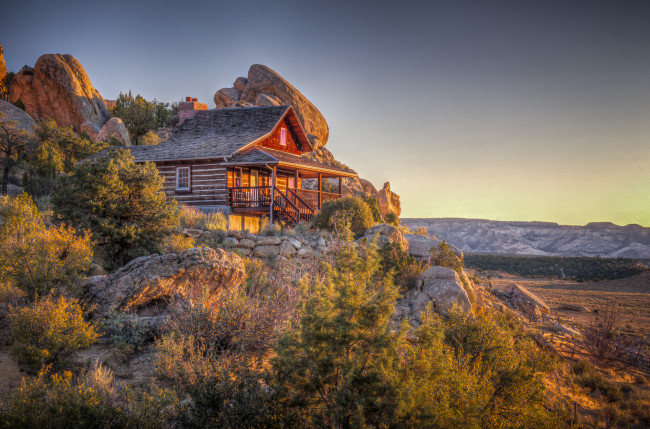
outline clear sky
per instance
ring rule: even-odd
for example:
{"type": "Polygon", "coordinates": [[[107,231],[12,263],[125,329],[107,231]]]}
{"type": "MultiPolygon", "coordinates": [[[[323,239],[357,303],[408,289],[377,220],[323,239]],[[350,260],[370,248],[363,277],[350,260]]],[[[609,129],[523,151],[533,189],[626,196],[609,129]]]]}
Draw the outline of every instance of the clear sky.
{"type": "Polygon", "coordinates": [[[21,1],[2,6],[0,13],[0,39],[9,71],[17,71],[46,53],[70,53],[82,63],[96,88],[109,100],[130,89],[148,98],[174,102],[189,94],[213,107],[212,96],[217,89],[231,86],[236,76],[245,76],[251,63],[269,65],[305,94],[322,111],[330,126],[329,150],[380,188],[387,179],[401,198],[404,217],[461,217],[506,220],[541,220],[576,225],[596,221],[650,225],[650,3],[646,1],[547,0],[471,1],[222,1],[21,1]]]}

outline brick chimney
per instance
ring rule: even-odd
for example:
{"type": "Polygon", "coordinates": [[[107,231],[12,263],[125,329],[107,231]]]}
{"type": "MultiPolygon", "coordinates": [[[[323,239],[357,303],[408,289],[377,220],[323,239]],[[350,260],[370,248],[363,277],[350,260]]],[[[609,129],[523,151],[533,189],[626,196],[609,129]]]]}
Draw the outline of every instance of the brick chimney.
{"type": "Polygon", "coordinates": [[[189,97],[185,97],[185,102],[181,102],[178,104],[179,114],[179,121],[178,125],[182,124],[185,120],[190,119],[196,115],[198,111],[203,110],[207,110],[207,105],[203,103],[199,103],[197,98],[189,97]]]}

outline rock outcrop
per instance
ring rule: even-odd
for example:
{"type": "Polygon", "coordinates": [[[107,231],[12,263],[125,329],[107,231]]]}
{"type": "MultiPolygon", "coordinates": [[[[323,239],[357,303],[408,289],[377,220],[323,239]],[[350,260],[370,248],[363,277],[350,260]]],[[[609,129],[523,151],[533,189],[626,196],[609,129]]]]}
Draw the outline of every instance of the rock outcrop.
{"type": "Polygon", "coordinates": [[[24,104],[26,112],[34,119],[53,118],[60,126],[72,125],[76,132],[80,132],[82,123],[89,122],[102,126],[109,120],[110,115],[100,94],[93,86],[81,64],[72,55],[48,54],[40,57],[33,68],[25,68],[16,74],[10,90],[10,99],[13,103],[19,100],[24,104]]]}
{"type": "Polygon", "coordinates": [[[514,307],[517,308],[531,320],[538,321],[542,319],[543,315],[550,315],[550,308],[544,301],[531,292],[516,283],[510,283],[500,290],[500,294],[514,307]]]}
{"type": "Polygon", "coordinates": [[[96,140],[106,141],[110,141],[112,138],[117,140],[121,145],[126,146],[131,146],[129,135],[123,122],[120,118],[112,117],[107,121],[96,136],[96,140]]]}
{"type": "Polygon", "coordinates": [[[382,223],[383,224],[375,225],[367,230],[361,240],[369,242],[375,242],[380,249],[384,244],[392,242],[399,244],[404,251],[409,251],[409,244],[402,233],[396,228],[394,226],[382,223]]]}
{"type": "Polygon", "coordinates": [[[623,226],[619,226],[609,223],[593,223],[583,226],[570,226],[547,222],[516,222],[450,218],[437,219],[401,219],[404,224],[412,229],[425,226],[428,232],[468,253],[506,254],[552,256],[579,256],[622,257],[644,259],[650,259],[650,228],[634,224],[623,226]]]}
{"type": "MultiPolygon", "coordinates": [[[[409,245],[409,254],[417,259],[426,260],[431,256],[431,248],[436,247],[442,242],[436,239],[416,234],[404,234],[404,237],[409,245]]],[[[462,251],[452,245],[451,247],[458,258],[462,260],[464,256],[462,251]]]]}
{"type": "Polygon", "coordinates": [[[114,311],[135,311],[161,301],[174,297],[186,297],[190,292],[192,287],[199,282],[208,286],[210,293],[237,284],[244,279],[245,270],[242,258],[227,250],[203,247],[191,249],[178,253],[140,257],[130,262],[111,275],[89,277],[82,286],[85,301],[96,306],[95,312],[102,316],[114,311]]]}
{"type": "Polygon", "coordinates": [[[463,310],[473,316],[473,308],[468,294],[461,283],[459,276],[452,269],[438,266],[432,266],[421,275],[416,288],[408,292],[397,302],[395,315],[391,319],[398,323],[406,317],[412,327],[416,327],[420,325],[426,309],[431,302],[434,311],[446,315],[455,304],[463,310]]]}
{"type": "Polygon", "coordinates": [[[272,69],[263,65],[255,64],[250,67],[247,78],[238,77],[233,84],[233,88],[222,88],[215,93],[214,99],[216,108],[220,108],[244,106],[265,106],[286,104],[293,106],[307,133],[318,139],[320,146],[324,146],[327,142],[329,134],[329,130],[326,120],[317,108],[299,91],[272,69]]]}
{"type": "Polygon", "coordinates": [[[6,64],[4,58],[4,51],[2,45],[0,45],[0,80],[2,80],[7,73],[6,64]]]}
{"type": "Polygon", "coordinates": [[[376,196],[379,208],[381,212],[384,216],[389,213],[393,213],[398,216],[401,214],[401,208],[399,196],[391,191],[390,184],[389,182],[386,182],[381,190],[378,191],[376,196]]]}
{"type": "Polygon", "coordinates": [[[4,122],[7,121],[15,121],[18,123],[18,127],[31,132],[34,126],[34,121],[26,112],[10,103],[0,99],[0,112],[7,116],[1,120],[4,122]]]}
{"type": "Polygon", "coordinates": [[[99,125],[92,122],[87,121],[80,125],[80,133],[84,133],[88,135],[93,141],[98,141],[97,137],[102,127],[99,126],[99,125]]]}

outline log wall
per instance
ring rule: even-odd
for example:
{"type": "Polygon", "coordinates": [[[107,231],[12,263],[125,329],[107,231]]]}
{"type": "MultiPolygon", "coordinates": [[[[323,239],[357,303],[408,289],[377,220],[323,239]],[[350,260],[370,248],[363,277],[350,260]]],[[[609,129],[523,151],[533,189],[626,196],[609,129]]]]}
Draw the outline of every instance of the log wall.
{"type": "Polygon", "coordinates": [[[157,164],[157,168],[164,180],[163,189],[168,199],[173,199],[181,203],[192,206],[209,205],[227,205],[227,184],[226,167],[220,165],[220,160],[216,161],[200,161],[157,164]],[[190,167],[190,190],[184,191],[176,190],[176,172],[178,167],[190,167]]]}

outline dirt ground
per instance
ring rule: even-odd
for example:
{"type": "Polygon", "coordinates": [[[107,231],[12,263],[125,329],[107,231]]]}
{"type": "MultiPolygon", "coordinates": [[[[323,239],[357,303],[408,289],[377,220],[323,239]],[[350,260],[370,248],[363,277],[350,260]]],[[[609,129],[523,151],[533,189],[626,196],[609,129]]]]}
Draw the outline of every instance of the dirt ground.
{"type": "Polygon", "coordinates": [[[645,272],[634,276],[622,279],[592,282],[581,282],[544,278],[523,278],[501,273],[489,273],[489,280],[485,272],[480,275],[481,283],[487,283],[488,279],[494,287],[499,289],[509,283],[514,282],[526,288],[545,301],[550,308],[553,315],[559,315],[561,319],[571,321],[577,326],[588,326],[593,323],[607,311],[614,311],[619,322],[619,326],[625,333],[643,338],[650,343],[650,272],[645,272]],[[581,305],[588,308],[591,312],[580,312],[558,308],[564,303],[581,305]]]}

